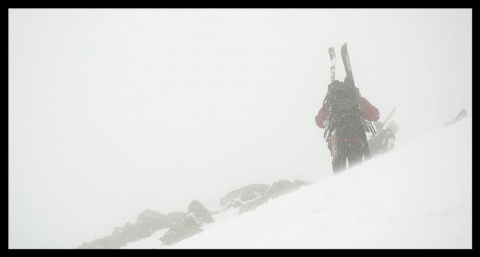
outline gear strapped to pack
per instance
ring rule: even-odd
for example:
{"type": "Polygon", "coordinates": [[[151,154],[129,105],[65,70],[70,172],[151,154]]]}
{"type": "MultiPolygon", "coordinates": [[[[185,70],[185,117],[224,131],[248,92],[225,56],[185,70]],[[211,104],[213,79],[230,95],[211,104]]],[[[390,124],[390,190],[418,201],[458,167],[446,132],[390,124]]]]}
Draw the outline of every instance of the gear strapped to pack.
{"type": "Polygon", "coordinates": [[[363,114],[358,101],[359,93],[358,89],[353,85],[348,83],[346,84],[336,80],[328,85],[328,91],[323,103],[323,106],[327,113],[326,120],[326,124],[327,124],[324,136],[326,141],[335,130],[336,132],[336,136],[349,137],[353,135],[359,135],[357,130],[364,129],[363,124],[363,114]]]}

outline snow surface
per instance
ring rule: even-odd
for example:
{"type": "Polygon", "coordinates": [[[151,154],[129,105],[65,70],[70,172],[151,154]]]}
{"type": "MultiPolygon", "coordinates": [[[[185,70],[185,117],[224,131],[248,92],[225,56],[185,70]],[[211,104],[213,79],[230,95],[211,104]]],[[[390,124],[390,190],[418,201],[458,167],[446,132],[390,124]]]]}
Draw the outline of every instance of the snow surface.
{"type": "Polygon", "coordinates": [[[472,121],[470,116],[463,120],[448,127],[442,128],[425,135],[418,140],[367,162],[342,174],[320,180],[310,185],[302,187],[297,191],[272,200],[253,211],[238,215],[229,210],[228,215],[222,213],[214,217],[217,221],[204,228],[203,232],[171,246],[162,245],[158,232],[151,237],[124,248],[140,248],[213,249],[271,249],[275,248],[338,249],[472,249],[472,121]]]}

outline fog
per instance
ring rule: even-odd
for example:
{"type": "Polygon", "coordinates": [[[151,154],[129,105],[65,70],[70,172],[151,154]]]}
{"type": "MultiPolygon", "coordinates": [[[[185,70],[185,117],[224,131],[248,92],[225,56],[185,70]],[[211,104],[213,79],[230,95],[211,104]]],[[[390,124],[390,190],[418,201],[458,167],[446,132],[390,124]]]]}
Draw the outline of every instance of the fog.
{"type": "Polygon", "coordinates": [[[171,245],[166,245],[159,239],[171,232],[168,228],[157,230],[151,236],[128,243],[120,249],[472,249],[472,120],[470,116],[454,124],[430,133],[425,133],[419,138],[343,173],[320,180],[302,187],[295,192],[291,192],[270,200],[253,211],[238,213],[244,207],[225,209],[213,216],[214,222],[209,224],[202,224],[202,232],[171,245]]]}
{"type": "Polygon", "coordinates": [[[189,202],[197,198],[208,207],[219,205],[218,200],[231,190],[253,183],[271,183],[280,179],[318,181],[332,175],[329,152],[322,137],[324,131],[315,126],[314,117],[321,106],[330,78],[328,48],[333,45],[337,51],[337,78],[343,80],[345,75],[339,54],[341,45],[347,41],[355,81],[362,94],[380,110],[380,121],[396,106],[395,121],[400,125],[396,144],[402,145],[440,127],[464,108],[471,116],[472,108],[472,9],[9,9],[9,191],[9,248],[75,248],[83,242],[109,235],[115,227],[135,220],[137,215],[147,208],[166,214],[173,211],[185,211],[189,202]]]}

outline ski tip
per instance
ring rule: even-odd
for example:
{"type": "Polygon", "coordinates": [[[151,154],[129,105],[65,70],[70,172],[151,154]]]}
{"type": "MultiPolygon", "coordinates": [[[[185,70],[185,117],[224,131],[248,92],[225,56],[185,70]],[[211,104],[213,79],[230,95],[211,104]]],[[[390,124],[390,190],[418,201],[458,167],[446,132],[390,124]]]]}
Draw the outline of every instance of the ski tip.
{"type": "Polygon", "coordinates": [[[335,56],[335,49],[333,47],[329,47],[329,53],[331,56],[335,56]]]}

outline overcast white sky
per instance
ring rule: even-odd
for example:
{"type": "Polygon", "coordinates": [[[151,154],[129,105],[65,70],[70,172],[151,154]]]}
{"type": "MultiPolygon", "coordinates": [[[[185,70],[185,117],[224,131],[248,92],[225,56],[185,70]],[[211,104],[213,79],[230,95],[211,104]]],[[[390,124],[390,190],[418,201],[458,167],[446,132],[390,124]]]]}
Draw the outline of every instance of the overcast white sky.
{"type": "Polygon", "coordinates": [[[389,153],[339,175],[321,180],[307,186],[302,187],[297,191],[272,200],[253,211],[238,215],[238,208],[214,215],[215,222],[202,226],[205,231],[171,246],[164,245],[159,239],[168,229],[159,230],[150,237],[130,243],[123,249],[160,249],[164,248],[181,249],[257,249],[275,249],[279,248],[294,249],[365,249],[473,249],[472,182],[472,118],[468,118],[446,128],[423,134],[421,138],[396,149],[389,153]]]}
{"type": "MultiPolygon", "coordinates": [[[[186,209],[190,200],[197,199],[208,205],[215,204],[226,192],[251,183],[271,183],[280,179],[318,180],[332,175],[329,152],[322,137],[324,131],[315,126],[314,118],[323,100],[329,80],[328,46],[335,46],[338,53],[342,44],[347,42],[355,81],[363,96],[379,108],[382,120],[393,107],[397,107],[395,119],[401,128],[397,136],[400,145],[441,126],[463,109],[472,114],[472,9],[9,9],[9,248],[71,248],[111,233],[113,228],[135,220],[139,213],[148,208],[164,213],[186,209]]],[[[343,65],[338,57],[337,79],[344,79],[343,65]]]]}

